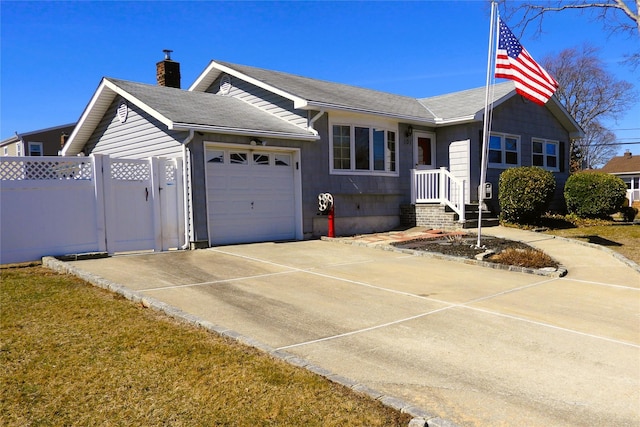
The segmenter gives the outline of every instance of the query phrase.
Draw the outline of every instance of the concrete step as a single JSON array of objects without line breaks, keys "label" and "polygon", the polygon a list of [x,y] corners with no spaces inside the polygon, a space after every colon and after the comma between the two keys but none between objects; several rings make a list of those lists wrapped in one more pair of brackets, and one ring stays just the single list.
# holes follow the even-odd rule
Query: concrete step
[{"label": "concrete step", "polygon": [[[499,219],[497,217],[493,217],[485,218],[483,214],[482,223],[482,227],[488,227],[497,226],[501,223],[499,223]],[[474,219],[466,219],[465,223],[463,224],[463,228],[465,229],[476,228],[478,227],[478,219],[476,218]]]}]

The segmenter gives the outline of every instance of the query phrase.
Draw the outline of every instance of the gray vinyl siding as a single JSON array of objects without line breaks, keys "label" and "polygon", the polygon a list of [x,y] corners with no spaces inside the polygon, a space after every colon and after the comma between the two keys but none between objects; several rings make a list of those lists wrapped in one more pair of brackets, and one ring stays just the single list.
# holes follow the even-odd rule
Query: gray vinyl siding
[{"label": "gray vinyl siding", "polygon": [[[231,89],[227,95],[244,101],[264,111],[274,115],[295,125],[306,128],[307,124],[307,111],[298,109],[294,109],[293,101],[254,85],[235,77],[231,77]],[[220,77],[207,89],[207,92],[217,94],[220,88]]]},{"label": "gray vinyl siding", "polygon": [[177,157],[182,155],[181,141],[187,137],[187,132],[169,131],[166,126],[137,107],[129,103],[128,117],[125,122],[121,123],[117,115],[117,109],[121,99],[116,97],[89,139],[85,149],[85,153],[107,154],[113,157],[135,159],[146,158],[154,156],[171,157]]},{"label": "gray vinyl siding", "polygon": [[[298,141],[279,139],[268,139],[268,147],[288,147],[300,149],[300,164],[302,191],[303,234],[307,239],[314,234],[314,221],[318,220],[318,194],[328,192],[333,194],[335,200],[337,220],[349,220],[353,223],[366,223],[370,220],[375,223],[376,218],[396,218],[399,225],[400,205],[410,200],[410,170],[412,151],[411,144],[399,143],[400,157],[400,176],[336,175],[329,175],[329,146],[327,113],[315,123],[321,138],[317,141]],[[212,134],[197,135],[191,143],[194,208],[194,219],[197,239],[206,240],[206,196],[204,174],[203,141],[249,145],[252,137]],[[349,234],[348,230],[337,228],[336,232],[340,234]],[[386,231],[381,228],[356,232]],[[402,133],[405,129],[400,127]]]},{"label": "gray vinyl siding", "polygon": [[[554,210],[564,210],[564,198],[563,194],[564,186],[569,175],[568,165],[570,140],[568,131],[559,123],[548,109],[524,100],[521,96],[516,96],[496,109],[493,120],[493,129],[497,132],[512,133],[521,137],[520,166],[532,166],[532,138],[541,138],[560,142],[559,162],[565,165],[560,167],[560,172],[553,172],[556,182],[556,189],[553,203],[550,208]],[[490,169],[487,174],[494,186],[494,201],[497,206],[498,183],[499,176],[503,169]]]},{"label": "gray vinyl siding", "polygon": [[[318,194],[328,192],[333,195],[336,205],[336,220],[349,218],[366,220],[367,217],[373,218],[380,217],[396,217],[399,224],[400,205],[410,199],[410,176],[409,167],[411,160],[407,161],[407,156],[412,156],[412,149],[410,144],[404,144],[399,137],[397,146],[399,150],[399,176],[353,175],[329,174],[329,142],[328,115],[324,114],[316,123],[314,127],[318,130],[321,140],[307,145],[302,154],[302,175],[303,181],[304,221],[305,231],[312,226],[312,221],[317,215]],[[345,233],[345,230],[336,229],[336,233]],[[403,133],[404,129],[399,126],[399,133]],[[364,232],[360,230],[354,230],[355,233]],[[383,230],[368,230],[372,231],[385,231]]]},{"label": "gray vinyl siding", "polygon": [[[532,138],[540,138],[559,141],[562,152],[559,159],[564,165],[560,167],[560,172],[553,172],[556,179],[556,193],[552,209],[561,210],[563,206],[563,194],[564,184],[568,178],[569,134],[555,118],[548,109],[527,101],[523,101],[522,97],[516,96],[494,109],[491,132],[516,135],[520,137],[520,166],[532,166]],[[470,139],[470,201],[478,201],[477,189],[480,182],[480,173],[482,138],[482,122],[474,122],[468,124],[438,128],[436,137],[437,143],[437,165],[449,168],[449,145],[454,141]],[[499,211],[498,193],[500,174],[506,169],[489,167],[487,171],[487,181],[493,185],[493,199],[487,202],[490,208],[495,212]]]}]

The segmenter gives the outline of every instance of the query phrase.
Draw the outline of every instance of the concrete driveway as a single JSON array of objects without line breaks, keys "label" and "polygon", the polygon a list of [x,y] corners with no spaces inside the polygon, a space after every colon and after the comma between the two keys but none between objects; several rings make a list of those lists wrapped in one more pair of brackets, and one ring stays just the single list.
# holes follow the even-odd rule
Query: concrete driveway
[{"label": "concrete driveway", "polygon": [[75,271],[88,272],[259,342],[264,348],[284,351],[387,396],[394,396],[440,418],[462,426],[583,426],[587,425],[640,426],[640,274],[604,252],[596,251],[600,257],[611,257],[611,268],[588,278],[577,274],[556,278],[499,270],[395,252],[323,241],[249,244],[192,251],[132,255],[67,263]]}]

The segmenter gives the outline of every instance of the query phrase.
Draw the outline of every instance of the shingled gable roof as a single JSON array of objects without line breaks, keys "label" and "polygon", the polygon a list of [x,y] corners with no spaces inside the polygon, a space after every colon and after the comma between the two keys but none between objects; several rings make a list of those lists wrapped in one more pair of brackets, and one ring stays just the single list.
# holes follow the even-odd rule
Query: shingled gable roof
[{"label": "shingled gable roof", "polygon": [[629,151],[622,156],[613,157],[611,160],[608,161],[600,171],[611,174],[640,174],[640,155],[632,155]]},{"label": "shingled gable roof", "polygon": [[62,155],[75,155],[81,151],[116,96],[121,96],[173,130],[196,130],[220,133],[250,135],[306,140],[315,140],[319,138],[314,132],[301,128],[254,107],[238,99],[205,93],[193,92],[162,86],[151,85],[109,78],[104,78],[81,117],[76,128],[62,150]]},{"label": "shingled gable roof", "polygon": [[[419,101],[435,115],[437,125],[448,125],[465,122],[483,120],[486,94],[486,87],[481,87],[427,98],[423,98]],[[552,97],[545,105],[556,118],[570,133],[571,138],[580,138],[584,136],[583,130],[556,98]],[[495,108],[518,94],[515,91],[515,84],[511,81],[493,85],[491,96],[491,101]]]},{"label": "shingled gable roof", "polygon": [[[242,79],[293,101],[295,108],[319,110],[328,109],[349,111],[386,116],[412,123],[438,127],[474,121],[481,121],[484,113],[485,93],[484,87],[427,98],[417,99],[343,84],[324,81],[276,71],[212,60],[209,65],[188,90],[193,91],[206,91],[219,76],[225,73]],[[584,136],[582,129],[555,97],[545,105],[570,133],[571,138],[579,138]],[[493,102],[496,106],[516,95],[514,83],[510,81],[494,85]]]},{"label": "shingled gable roof", "polygon": [[[486,89],[482,87],[431,97],[418,99],[422,104],[432,112],[439,124],[456,123],[467,121],[481,121],[484,113],[485,103],[485,95]],[[515,95],[515,85],[511,82],[497,84],[494,87],[492,100],[495,107]]]},{"label": "shingled gable roof", "polygon": [[295,108],[310,110],[339,110],[384,116],[409,121],[416,121],[434,124],[434,117],[417,99],[344,84],[324,81],[276,71],[218,61],[212,61],[207,68],[188,90],[193,91],[206,91],[221,74],[228,74],[242,79],[293,101]]}]

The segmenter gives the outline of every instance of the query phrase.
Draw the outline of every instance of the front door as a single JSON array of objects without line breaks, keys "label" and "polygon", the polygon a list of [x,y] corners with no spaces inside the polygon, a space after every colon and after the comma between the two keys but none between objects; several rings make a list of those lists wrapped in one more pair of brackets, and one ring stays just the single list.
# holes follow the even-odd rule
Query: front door
[{"label": "front door", "polygon": [[414,167],[419,170],[432,169],[436,168],[435,153],[435,146],[436,142],[434,133],[424,132],[414,132],[414,145],[413,149],[414,153]]}]

